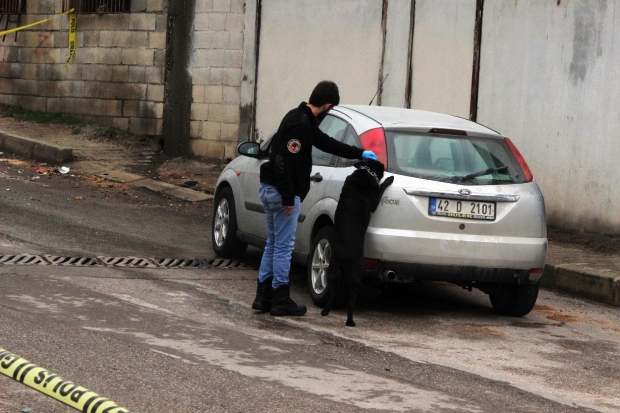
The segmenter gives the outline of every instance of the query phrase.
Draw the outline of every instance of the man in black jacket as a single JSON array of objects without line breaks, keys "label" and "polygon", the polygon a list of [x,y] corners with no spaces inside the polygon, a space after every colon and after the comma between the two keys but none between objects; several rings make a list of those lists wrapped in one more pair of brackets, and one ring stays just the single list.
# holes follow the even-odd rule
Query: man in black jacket
[{"label": "man in black jacket", "polygon": [[334,106],[338,105],[340,99],[337,85],[330,81],[322,81],[314,88],[308,103],[303,102],[284,117],[274,138],[269,161],[263,164],[260,171],[260,196],[265,209],[268,237],[259,272],[257,291],[252,308],[259,311],[270,311],[271,316],[300,316],[305,314],[307,310],[305,305],[297,305],[290,297],[289,274],[297,221],[300,211],[300,205],[310,189],[310,175],[312,167],[312,145],[326,152],[350,159],[377,159],[375,153],[339,142],[322,132],[318,127],[320,122]]}]

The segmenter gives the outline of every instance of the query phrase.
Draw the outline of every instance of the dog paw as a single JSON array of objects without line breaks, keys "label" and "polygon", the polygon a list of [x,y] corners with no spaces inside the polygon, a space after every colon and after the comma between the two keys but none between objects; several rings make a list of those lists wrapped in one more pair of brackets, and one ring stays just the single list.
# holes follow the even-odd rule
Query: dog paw
[{"label": "dog paw", "polygon": [[330,311],[329,310],[325,310],[325,309],[321,311],[321,316],[325,316],[329,315]]},{"label": "dog paw", "polygon": [[394,180],[394,176],[390,176],[384,180],[382,184],[383,187],[386,187],[392,184]]},{"label": "dog paw", "polygon": [[356,323],[351,319],[347,319],[346,324],[347,327],[355,327],[356,325]]}]

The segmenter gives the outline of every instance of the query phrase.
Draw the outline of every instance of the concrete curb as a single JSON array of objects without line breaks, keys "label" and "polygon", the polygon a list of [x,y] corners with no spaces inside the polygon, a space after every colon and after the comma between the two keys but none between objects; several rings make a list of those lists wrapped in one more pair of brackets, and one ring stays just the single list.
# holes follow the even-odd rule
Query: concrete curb
[{"label": "concrete curb", "polygon": [[557,265],[546,264],[541,281],[541,286],[566,292],[599,302],[615,306],[620,306],[620,276],[605,270],[599,270],[575,264],[555,264]]},{"label": "concrete curb", "polygon": [[73,160],[73,153],[72,149],[59,147],[33,139],[20,136],[0,131],[0,150],[8,152],[27,159],[34,159],[38,161],[59,165]]}]

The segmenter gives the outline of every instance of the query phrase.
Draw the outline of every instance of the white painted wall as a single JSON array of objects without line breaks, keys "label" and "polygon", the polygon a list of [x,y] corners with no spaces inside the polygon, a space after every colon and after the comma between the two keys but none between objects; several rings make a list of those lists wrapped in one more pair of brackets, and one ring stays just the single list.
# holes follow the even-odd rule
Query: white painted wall
[{"label": "white painted wall", "polygon": [[471,91],[476,0],[416,0],[413,52],[412,61],[413,84],[411,108],[416,109],[429,110],[469,118]]},{"label": "white painted wall", "polygon": [[408,77],[408,58],[412,0],[389,0],[387,14],[387,24],[385,49],[383,71],[384,80],[381,102],[382,106],[388,106],[404,108],[408,106],[405,100],[405,94]]},{"label": "white painted wall", "polygon": [[484,11],[480,79],[478,121],[511,137],[526,159],[545,196],[549,222],[562,227],[607,232],[620,233],[620,215],[617,207],[620,203],[620,191],[617,181],[620,152],[620,79],[620,29],[620,14],[614,12],[620,5],[619,1],[596,1],[580,0],[556,2],[497,0],[486,2]]},{"label": "white painted wall", "polygon": [[368,104],[378,87],[378,79],[382,49],[382,0],[262,0],[260,42],[258,62],[256,117],[257,137],[268,135],[276,130],[283,116],[302,101],[307,101],[314,86],[321,80],[331,80],[339,84],[341,103],[354,104]]}]

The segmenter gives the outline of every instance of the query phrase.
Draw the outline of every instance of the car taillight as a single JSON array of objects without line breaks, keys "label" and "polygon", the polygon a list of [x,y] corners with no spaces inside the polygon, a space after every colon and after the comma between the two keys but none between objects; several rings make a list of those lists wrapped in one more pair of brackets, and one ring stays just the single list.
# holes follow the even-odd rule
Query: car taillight
[{"label": "car taillight", "polygon": [[368,258],[364,258],[363,260],[364,270],[369,271],[375,271],[379,264],[379,260],[378,259]]},{"label": "car taillight", "polygon": [[526,182],[531,182],[533,179],[533,175],[529,167],[521,154],[516,147],[509,138],[504,138],[505,141],[512,153],[516,159],[524,174]]},{"label": "car taillight", "polygon": [[544,270],[543,268],[532,268],[531,270],[530,268],[529,279],[532,282],[536,282],[542,277]]},{"label": "car taillight", "polygon": [[383,164],[386,170],[388,166],[387,159],[387,151],[386,147],[385,136],[383,128],[378,128],[367,131],[360,136],[360,139],[363,149],[373,151],[377,156],[379,161]]}]

